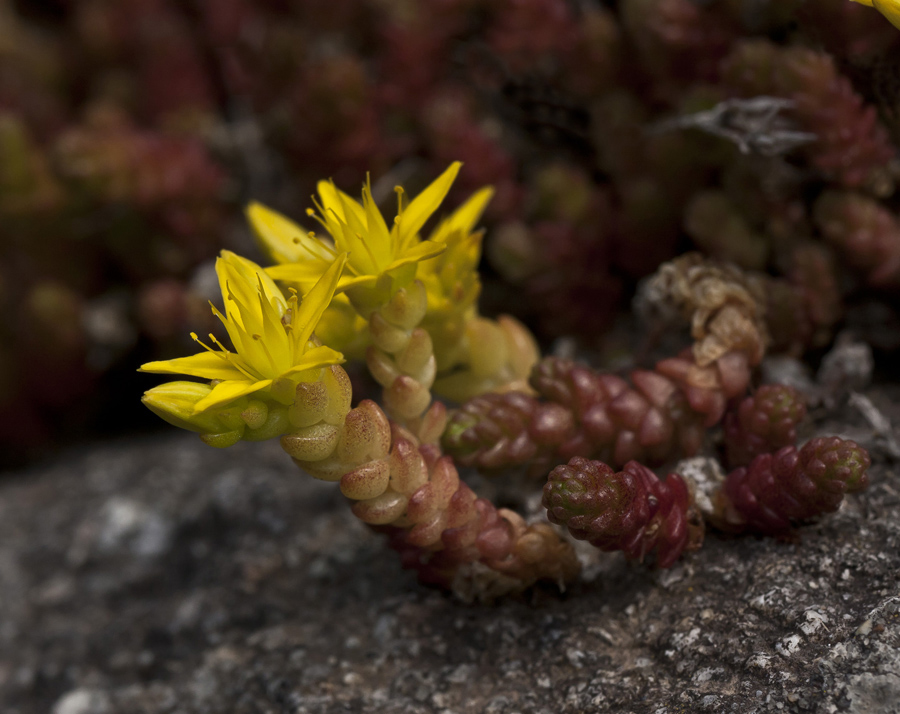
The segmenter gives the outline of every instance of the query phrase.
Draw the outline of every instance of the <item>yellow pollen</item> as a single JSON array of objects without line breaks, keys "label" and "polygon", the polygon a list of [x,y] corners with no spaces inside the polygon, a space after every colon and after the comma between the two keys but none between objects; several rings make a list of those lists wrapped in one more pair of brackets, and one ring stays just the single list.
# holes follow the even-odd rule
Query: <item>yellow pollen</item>
[{"label": "yellow pollen", "polygon": [[393,188],[397,195],[397,214],[398,214],[395,218],[395,223],[399,223],[399,215],[403,212],[404,208],[405,191],[402,186],[398,185]]},{"label": "yellow pollen", "polygon": [[212,333],[209,333],[208,337],[222,352],[226,354],[230,354],[229,350],[225,347],[221,343]]},{"label": "yellow pollen", "polygon": [[196,333],[192,332],[191,331],[190,335],[192,339],[203,347],[208,351],[214,354],[223,358],[227,363],[228,359],[222,353],[215,350],[211,348],[200,340]]}]

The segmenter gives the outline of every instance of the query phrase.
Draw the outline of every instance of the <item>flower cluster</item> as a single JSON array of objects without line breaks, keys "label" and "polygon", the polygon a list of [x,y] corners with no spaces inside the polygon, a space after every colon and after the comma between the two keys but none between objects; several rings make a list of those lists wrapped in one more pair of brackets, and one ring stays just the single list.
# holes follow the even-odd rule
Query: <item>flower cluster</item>
[{"label": "flower cluster", "polygon": [[[246,211],[256,237],[275,265],[265,268],[226,250],[215,264],[225,309],[211,307],[231,342],[231,349],[211,332],[198,355],[144,364],[141,371],[192,376],[206,381],[172,381],[146,391],[143,403],[169,423],[196,432],[209,446],[228,447],[240,440],[278,439],[283,449],[308,475],[338,484],[357,518],[382,533],[423,581],[451,589],[464,599],[491,599],[547,580],[564,587],[580,570],[573,546],[551,523],[603,550],[622,550],[627,557],[669,567],[704,540],[704,519],[690,483],[675,473],[662,481],[636,458],[661,463],[700,450],[707,430],[724,420],[729,460],[749,464],[732,473],[710,499],[717,507],[706,516],[720,528],[782,534],[794,524],[835,509],[845,494],[865,487],[868,455],[852,442],[821,438],[795,450],[796,426],[806,412],[798,394],[787,388],[764,386],[737,406],[767,348],[766,302],[751,277],[735,267],[690,254],[662,266],[645,287],[644,312],[689,321],[695,346],[649,370],[634,370],[630,382],[559,358],[541,359],[527,329],[510,318],[490,319],[478,314],[478,221],[492,190],[480,189],[422,239],[420,232],[448,194],[461,165],[456,162],[412,200],[397,186],[398,210],[390,226],[375,203],[369,180],[358,202],[329,182],[319,182],[316,218],[329,235],[307,231],[279,213],[254,202]],[[479,496],[461,478],[454,461],[487,469],[524,464],[543,476],[556,461],[567,461],[549,473],[543,500],[550,523],[530,521]],[[383,388],[382,405],[365,398],[354,408],[352,384],[342,366],[345,346],[364,346],[368,371]],[[449,388],[451,394],[476,395],[453,414],[430,391]],[[591,457],[623,465],[620,473]],[[351,312],[341,331],[329,328]]]},{"label": "flower cluster", "polygon": [[[478,316],[478,240],[470,238],[491,191],[481,190],[437,226],[427,241],[418,233],[443,201],[461,165],[455,163],[419,195],[409,201],[398,186],[398,212],[390,228],[374,202],[368,181],[359,203],[330,183],[319,183],[318,219],[330,236],[319,237],[260,204],[251,204],[246,213],[263,248],[279,264],[267,269],[225,250],[215,264],[225,309],[211,308],[231,339],[232,352],[210,332],[211,346],[192,335],[206,350],[192,356],[145,364],[141,371],[199,377],[210,382],[170,382],[146,391],[144,405],[174,425],[194,431],[209,445],[226,448],[241,439],[259,440],[279,437],[283,448],[303,470],[320,479],[339,482],[358,519],[391,533],[391,543],[424,579],[475,597],[492,597],[548,579],[563,585],[578,572],[573,550],[549,525],[527,525],[521,517],[479,498],[461,482],[450,457],[442,457],[436,444],[446,425],[446,410],[440,402],[432,404],[430,390],[440,372],[434,344],[441,345],[441,369],[452,369],[455,389],[509,388],[530,370],[537,349],[524,327]],[[354,312],[348,343],[368,343],[366,360],[373,376],[383,385],[386,412],[370,399],[351,409],[352,393],[342,353],[316,335],[333,310]],[[436,262],[444,251],[455,251],[456,261]],[[287,283],[287,298],[272,278]]]}]

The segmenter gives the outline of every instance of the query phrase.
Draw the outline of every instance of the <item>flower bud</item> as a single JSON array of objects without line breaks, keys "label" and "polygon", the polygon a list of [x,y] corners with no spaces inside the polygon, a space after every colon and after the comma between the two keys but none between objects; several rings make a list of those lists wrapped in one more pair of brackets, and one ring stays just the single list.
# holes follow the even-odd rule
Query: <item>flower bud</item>
[{"label": "flower bud", "polygon": [[194,406],[212,391],[212,387],[208,384],[184,381],[175,381],[160,385],[145,392],[142,401],[150,410],[172,425],[194,432],[213,435],[235,433],[237,442],[243,431],[243,424],[236,429],[232,419],[223,422],[219,415],[221,408],[195,414]]}]

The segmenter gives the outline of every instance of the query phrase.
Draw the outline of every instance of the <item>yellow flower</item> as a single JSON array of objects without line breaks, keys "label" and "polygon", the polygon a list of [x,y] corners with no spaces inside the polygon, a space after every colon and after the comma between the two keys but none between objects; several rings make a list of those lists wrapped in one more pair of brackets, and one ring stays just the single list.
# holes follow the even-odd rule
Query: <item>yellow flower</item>
[{"label": "yellow flower", "polygon": [[209,347],[192,335],[206,350],[193,356],[149,363],[140,368],[145,372],[188,375],[216,381],[210,393],[194,404],[192,413],[197,414],[229,403],[243,396],[265,390],[274,400],[287,404],[292,402],[297,382],[304,380],[304,372],[343,362],[342,354],[326,346],[319,346],[313,338],[313,331],[333,296],[347,256],[338,253],[300,303],[295,293],[287,300],[272,280],[253,262],[224,250],[215,265],[225,304],[225,316],[213,306],[213,312],[224,324],[235,350],[230,352],[210,334],[210,338],[218,349]]},{"label": "yellow flower", "polygon": [[481,256],[483,231],[472,232],[493,194],[493,188],[485,187],[475,193],[437,227],[430,237],[432,241],[444,243],[447,247],[442,254],[418,264],[416,277],[425,285],[428,303],[426,315],[422,325],[432,337],[439,372],[450,368],[460,359],[466,324],[477,315],[476,303],[480,293],[481,285],[477,267]]},{"label": "yellow flower", "polygon": [[318,213],[310,209],[307,213],[322,224],[331,236],[330,241],[305,230],[282,215],[258,203],[251,203],[247,209],[247,216],[264,251],[279,264],[266,270],[270,277],[300,286],[302,293],[322,274],[338,253],[349,253],[344,275],[338,281],[338,291],[375,287],[382,276],[389,275],[401,285],[414,279],[416,263],[438,255],[445,249],[444,243],[438,240],[420,240],[419,231],[445,198],[462,164],[456,161],[421,193],[407,203],[402,188],[398,187],[398,212],[390,228],[373,200],[369,183],[363,187],[361,204],[335,187],[333,182],[320,181],[317,187],[319,198],[316,202]]},{"label": "yellow flower", "polygon": [[214,412],[195,413],[196,403],[209,396],[213,387],[206,383],[179,381],[159,385],[145,392],[142,401],[150,410],[169,423],[180,428],[205,434],[217,434],[235,431],[243,425],[239,419],[229,418],[233,415],[227,415],[225,420]]},{"label": "yellow flower", "polygon": [[429,311],[471,306],[477,298],[480,287],[477,269],[481,254],[482,231],[472,232],[494,192],[492,187],[485,187],[475,193],[449,216],[440,223],[429,237],[430,241],[444,244],[447,249],[440,255],[418,263],[416,277],[426,285],[429,301]]},{"label": "yellow flower", "polygon": [[896,27],[900,28],[900,0],[852,0],[866,6],[873,7],[879,11]]}]

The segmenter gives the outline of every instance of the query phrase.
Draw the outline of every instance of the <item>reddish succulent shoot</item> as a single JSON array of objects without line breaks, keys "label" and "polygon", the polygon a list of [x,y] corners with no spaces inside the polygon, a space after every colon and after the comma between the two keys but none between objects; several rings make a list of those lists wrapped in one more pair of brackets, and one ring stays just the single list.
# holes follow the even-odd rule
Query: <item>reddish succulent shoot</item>
[{"label": "reddish succulent shoot", "polygon": [[867,468],[872,464],[867,451],[854,442],[836,437],[820,437],[810,441],[799,450],[792,446],[787,446],[774,453],[760,454],[746,467],[739,468],[728,475],[720,493],[718,507],[725,521],[719,525],[732,530],[748,530],[769,535],[786,535],[794,525],[838,509],[845,494],[860,491],[868,486]]},{"label": "reddish succulent shoot", "polygon": [[737,408],[727,414],[724,423],[724,432],[727,460],[730,466],[735,467],[749,464],[758,455],[777,451],[783,447],[794,445],[797,437],[796,427],[806,415],[805,397],[793,387],[782,385],[763,385],[752,395],[744,399]]},{"label": "reddish succulent shoot", "polygon": [[744,394],[750,377],[747,356],[732,350],[704,367],[699,367],[690,353],[659,362],[655,370],[636,370],[630,375],[631,383],[615,375],[601,373],[572,361],[548,356],[534,367],[529,381],[539,397],[514,393],[481,395],[467,402],[451,417],[443,440],[444,448],[463,465],[492,470],[511,467],[530,462],[539,465],[557,463],[576,456],[601,459],[618,467],[634,459],[657,465],[699,451],[706,428],[720,421],[728,400]]},{"label": "reddish succulent shoot", "polygon": [[551,522],[566,526],[573,537],[584,540],[605,551],[622,550],[629,559],[642,560],[653,551],[656,555],[656,564],[662,568],[671,567],[685,550],[697,549],[702,541],[703,533],[686,483],[679,475],[671,473],[663,483],[649,469],[634,461],[628,462],[618,474],[604,463],[574,456],[568,463],[553,470],[544,489],[543,502]]}]

